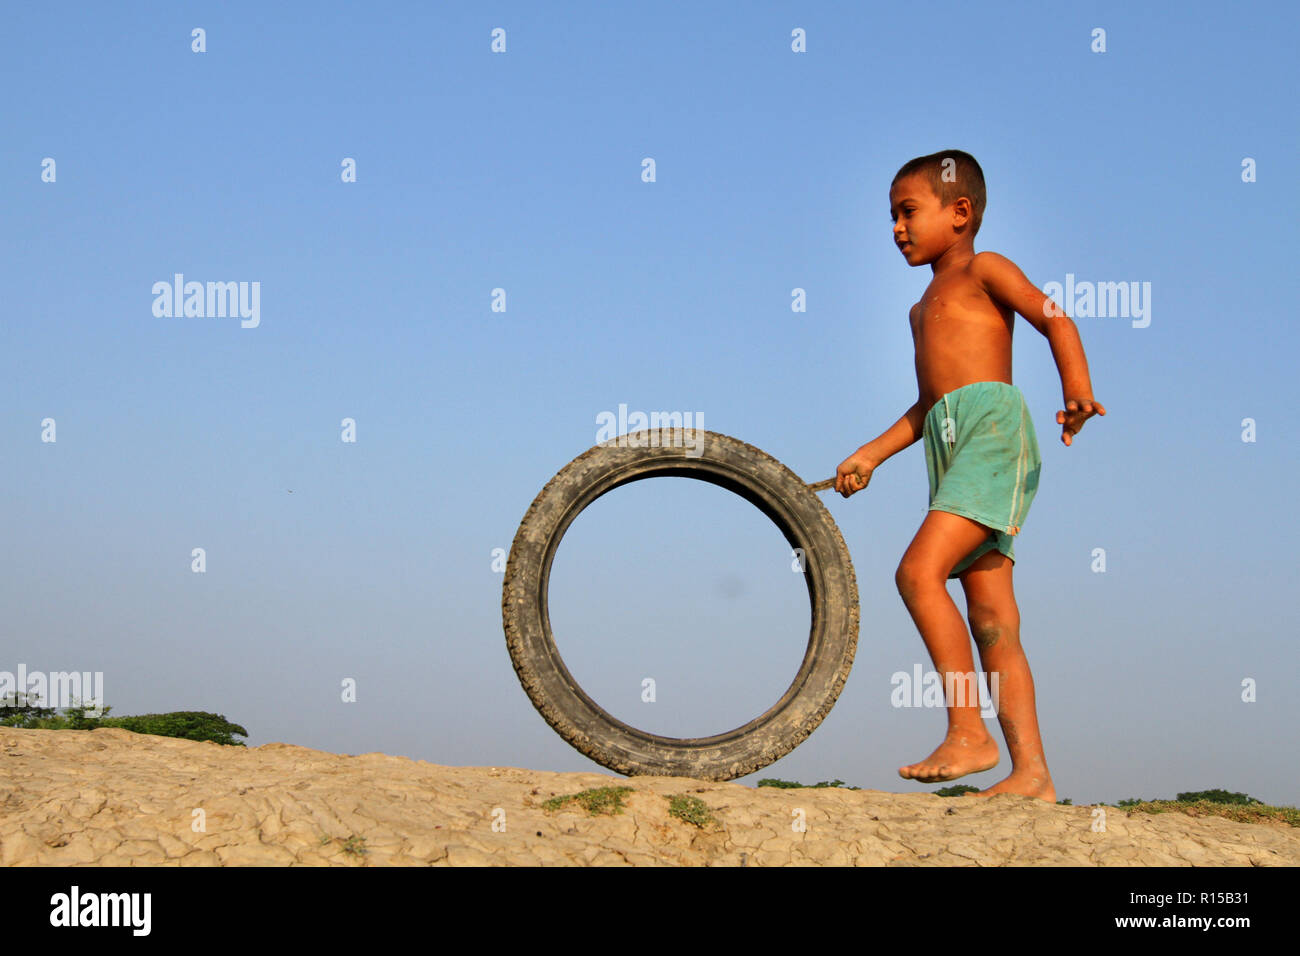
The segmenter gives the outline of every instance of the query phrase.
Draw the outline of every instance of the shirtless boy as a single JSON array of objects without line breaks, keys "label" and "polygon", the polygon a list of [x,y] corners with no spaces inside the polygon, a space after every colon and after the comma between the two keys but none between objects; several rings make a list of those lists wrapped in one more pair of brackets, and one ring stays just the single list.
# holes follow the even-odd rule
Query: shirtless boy
[{"label": "shirtless boy", "polygon": [[[1061,377],[1064,409],[1055,416],[1067,447],[1089,417],[1106,411],[1093,397],[1085,354],[1074,322],[1009,260],[993,252],[972,250],[987,200],[983,174],[973,156],[958,150],[946,150],[906,162],[895,177],[889,194],[894,239],[909,266],[931,265],[934,278],[910,313],[919,397],[898,422],[838,465],[834,488],[846,498],[866,487],[876,466],[923,438],[930,484],[930,510],[896,570],[896,585],[946,686],[963,689],[963,677],[975,669],[965,625],[945,581],[958,577],[965,593],[970,630],[992,690],[995,673],[998,717],[1012,761],[1011,775],[978,795],[1008,792],[1057,801],[1038,729],[1032,676],[1019,639],[1020,618],[1012,587],[1013,545],[1037,489],[1041,463],[1034,427],[1020,390],[1011,383],[1014,313],[1019,313],[1048,340]],[[1000,754],[981,717],[977,695],[948,694],[948,731],[941,745],[925,759],[899,769],[900,776],[924,782],[946,781],[995,767]]]}]

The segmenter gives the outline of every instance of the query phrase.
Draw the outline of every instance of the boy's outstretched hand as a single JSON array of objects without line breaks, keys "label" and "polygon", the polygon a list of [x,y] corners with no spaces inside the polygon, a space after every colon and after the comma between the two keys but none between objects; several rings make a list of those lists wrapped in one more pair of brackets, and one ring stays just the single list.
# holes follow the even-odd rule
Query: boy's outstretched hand
[{"label": "boy's outstretched hand", "polygon": [[1086,420],[1096,414],[1105,415],[1106,411],[1100,403],[1090,398],[1070,399],[1066,401],[1066,410],[1058,411],[1056,421],[1063,426],[1062,435],[1062,441],[1067,447],[1071,445],[1073,436],[1079,432]]},{"label": "boy's outstretched hand", "polygon": [[846,498],[866,487],[875,468],[879,463],[860,449],[838,466],[835,481],[834,489]]}]

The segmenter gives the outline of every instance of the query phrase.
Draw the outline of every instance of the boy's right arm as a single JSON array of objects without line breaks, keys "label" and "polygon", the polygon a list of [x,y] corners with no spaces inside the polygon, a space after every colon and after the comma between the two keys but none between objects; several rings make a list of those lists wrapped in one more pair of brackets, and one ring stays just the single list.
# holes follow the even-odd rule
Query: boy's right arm
[{"label": "boy's right arm", "polygon": [[875,468],[893,455],[913,444],[922,437],[925,413],[919,401],[907,410],[901,418],[883,434],[860,447],[857,451],[837,467],[835,490],[846,497],[866,487]]}]

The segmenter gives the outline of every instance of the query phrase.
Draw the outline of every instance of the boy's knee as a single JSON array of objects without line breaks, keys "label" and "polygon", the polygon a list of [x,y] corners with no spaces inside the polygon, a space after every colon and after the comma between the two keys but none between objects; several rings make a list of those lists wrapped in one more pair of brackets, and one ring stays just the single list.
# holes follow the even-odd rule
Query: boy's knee
[{"label": "boy's knee", "polygon": [[910,570],[901,562],[896,570],[894,580],[899,593],[906,601],[909,596],[909,592],[913,590],[912,583],[913,579]]},{"label": "boy's knee", "polygon": [[910,604],[926,584],[926,574],[914,564],[904,561],[898,567],[895,574],[895,581],[898,591],[904,602]]},{"label": "boy's knee", "polygon": [[970,625],[972,637],[980,648],[986,649],[995,646],[1003,635],[1005,628],[1005,622],[1002,616],[995,608],[985,605],[972,605],[968,611],[968,620]]}]

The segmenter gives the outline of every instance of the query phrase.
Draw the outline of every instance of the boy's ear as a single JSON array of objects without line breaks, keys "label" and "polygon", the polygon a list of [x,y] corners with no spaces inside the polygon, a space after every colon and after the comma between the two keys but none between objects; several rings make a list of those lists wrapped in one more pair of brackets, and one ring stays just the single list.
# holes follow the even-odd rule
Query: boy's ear
[{"label": "boy's ear", "polygon": [[972,216],[972,204],[969,198],[963,196],[956,199],[951,203],[951,207],[957,220],[954,224],[959,226],[969,222]]}]

